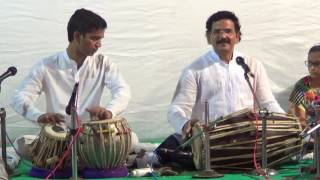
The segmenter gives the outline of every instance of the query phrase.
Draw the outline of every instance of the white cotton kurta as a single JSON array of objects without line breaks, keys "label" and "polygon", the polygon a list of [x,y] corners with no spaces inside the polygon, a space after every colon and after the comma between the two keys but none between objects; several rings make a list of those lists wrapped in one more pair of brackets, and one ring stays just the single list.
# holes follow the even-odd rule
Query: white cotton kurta
[{"label": "white cotton kurta", "polygon": [[[200,57],[184,69],[179,80],[178,84],[167,114],[168,120],[177,133],[181,134],[183,126],[188,120],[193,119],[204,120],[205,101],[209,103],[209,113],[210,121],[237,111],[247,108],[253,108],[254,99],[247,82],[244,77],[244,71],[242,67],[236,63],[236,57],[240,56],[244,57],[245,63],[249,65],[251,71],[254,75],[256,79],[256,95],[261,106],[264,107],[273,112],[277,112],[284,113],[283,109],[279,105],[272,94],[265,69],[261,63],[250,58],[247,58],[242,54],[238,52],[234,52],[233,58],[229,64],[224,63],[215,52],[213,49]],[[253,85],[253,78],[250,77],[251,84]]]},{"label": "white cotton kurta", "polygon": [[100,102],[105,85],[110,90],[112,97],[110,101],[104,107],[112,112],[113,116],[119,115],[121,113],[125,110],[131,97],[129,87],[126,82],[125,82],[116,65],[109,60],[109,58],[100,54],[96,54],[92,56],[88,56],[81,67],[77,70],[77,65],[74,60],[70,59],[66,51],[64,51],[44,59],[35,65],[29,74],[24,80],[11,99],[10,105],[15,111],[31,121],[36,122],[39,116],[44,113],[34,106],[34,103],[43,91],[44,92],[46,101],[46,112],[60,113],[65,116],[66,123],[70,125],[70,116],[65,113],[65,110],[70,98],[74,86],[76,82],[79,82],[78,90],[77,111],[81,121],[89,121],[90,115],[85,109],[96,106],[101,106]]}]

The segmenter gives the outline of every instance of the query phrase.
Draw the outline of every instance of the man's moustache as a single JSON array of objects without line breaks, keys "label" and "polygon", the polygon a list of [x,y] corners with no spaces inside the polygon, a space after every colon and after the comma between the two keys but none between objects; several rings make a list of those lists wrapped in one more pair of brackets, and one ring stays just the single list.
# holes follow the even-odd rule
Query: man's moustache
[{"label": "man's moustache", "polygon": [[229,43],[230,45],[230,41],[228,40],[222,39],[224,40],[221,40],[217,41],[217,44],[224,43]]}]

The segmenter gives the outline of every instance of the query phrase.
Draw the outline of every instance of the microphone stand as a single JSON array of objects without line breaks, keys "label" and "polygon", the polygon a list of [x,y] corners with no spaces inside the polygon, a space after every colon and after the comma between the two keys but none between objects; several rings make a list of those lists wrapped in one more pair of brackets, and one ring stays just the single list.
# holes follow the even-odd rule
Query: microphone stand
[{"label": "microphone stand", "polygon": [[[5,108],[0,107],[0,115],[1,123],[0,121],[1,129],[1,143],[2,153],[2,157],[5,167],[6,172],[9,176],[10,175],[12,174],[12,170],[10,170],[8,166],[7,160],[6,137],[6,113]],[[1,91],[1,84],[4,79],[10,76],[14,76],[17,72],[17,71],[16,67],[12,67],[14,66],[10,67],[9,67],[7,71],[3,74],[0,77],[0,93]]]},{"label": "microphone stand", "polygon": [[[319,130],[320,125],[318,122],[320,115],[319,111],[320,109],[320,104],[317,102],[315,102],[311,104],[311,105],[314,110],[314,114],[312,118],[314,119],[312,121],[315,126],[311,129],[310,130],[308,133],[310,133],[313,131],[315,131],[314,136],[314,156],[313,160],[314,168],[316,168],[316,174],[314,175],[314,179],[320,179],[320,141],[320,128]],[[318,89],[318,93],[319,95],[319,91]]]},{"label": "microphone stand", "polygon": [[2,157],[5,167],[5,169],[9,177],[16,176],[16,172],[15,171],[10,169],[7,162],[7,154],[6,143],[7,145],[6,136],[6,113],[5,108],[0,108],[1,127],[1,143],[2,153]]},{"label": "microphone stand", "polygon": [[257,98],[255,93],[254,92],[253,86],[252,85],[249,79],[248,73],[249,75],[250,73],[250,75],[253,79],[254,77],[255,76],[248,71],[246,69],[244,75],[246,82],[247,80],[247,83],[254,98],[255,102],[256,102],[259,109],[261,109],[260,103],[259,102]]},{"label": "microphone stand", "polygon": [[77,140],[76,136],[77,128],[77,123],[76,125],[77,117],[76,100],[76,96],[78,89],[78,83],[76,83],[73,89],[73,91],[68,105],[66,109],[66,113],[71,115],[71,125],[70,132],[71,136],[72,148],[72,160],[71,158],[72,164],[72,179],[75,180],[79,180],[78,175],[77,156]]},{"label": "microphone stand", "polygon": [[314,152],[313,165],[315,169],[316,167],[316,174],[314,175],[314,179],[320,179],[320,141],[319,143],[320,137],[319,138],[320,134],[320,133],[319,124],[313,128],[313,131],[315,131],[314,136]]},{"label": "microphone stand", "polygon": [[1,143],[2,153],[2,157],[5,167],[6,171],[8,172],[9,168],[8,170],[7,158],[6,143],[6,122],[5,117],[6,119],[6,113],[5,108],[0,108],[1,125]]},{"label": "microphone stand", "polygon": [[320,141],[319,135],[320,137],[320,132],[319,128],[317,128],[315,133],[314,152],[314,165],[316,169],[316,176],[315,174],[314,179],[320,179],[320,153],[319,155],[320,151],[320,144],[319,139]]},{"label": "microphone stand", "polygon": [[211,164],[210,149],[209,144],[210,146],[209,121],[209,107],[208,102],[205,102],[205,128],[204,132],[205,140],[204,146],[205,154],[205,169],[200,172],[197,174],[193,175],[193,178],[217,178],[222,177],[225,175],[217,173],[214,169],[211,169]]},{"label": "microphone stand", "polygon": [[[319,130],[320,124],[318,123],[318,119],[320,116],[319,112],[319,105],[317,104],[313,104],[312,102],[311,106],[314,111],[309,117],[309,123],[312,128],[305,133],[300,135],[304,138],[311,135],[312,134],[314,134],[314,140],[313,151],[314,155],[313,160],[313,167],[309,169],[310,172],[314,172],[315,169],[316,173],[313,179],[320,179],[320,138],[320,128]],[[312,138],[311,136],[310,138]]]},{"label": "microphone stand", "polygon": [[[1,143],[2,153],[2,157],[5,167],[5,171],[6,169],[7,173],[11,172],[8,166],[7,159],[6,141],[6,113],[5,108],[0,108],[0,113],[1,123],[0,121],[1,129]],[[0,82],[0,93],[1,91],[1,87],[2,79]]]},{"label": "microphone stand", "polygon": [[76,127],[77,114],[75,105],[73,104],[71,108],[71,142],[73,142],[72,147],[72,178],[73,180],[77,180],[78,179],[78,175],[77,158],[77,144],[76,140],[77,125]]},{"label": "microphone stand", "polygon": [[262,119],[261,118],[262,124],[262,135],[261,139],[262,147],[261,149],[262,153],[262,169],[264,173],[264,174],[256,170],[255,169],[253,173],[256,175],[264,175],[269,176],[276,175],[277,173],[277,171],[273,169],[269,169],[268,167],[267,160],[268,155],[267,154],[267,122],[266,122],[268,118],[271,114],[271,112],[270,112],[265,108],[262,109],[254,91],[253,87],[249,79],[248,73],[252,77],[254,77],[255,76],[248,71],[250,69],[244,69],[245,71],[244,76],[250,89],[255,101],[256,102],[259,109],[259,115],[261,115]]}]

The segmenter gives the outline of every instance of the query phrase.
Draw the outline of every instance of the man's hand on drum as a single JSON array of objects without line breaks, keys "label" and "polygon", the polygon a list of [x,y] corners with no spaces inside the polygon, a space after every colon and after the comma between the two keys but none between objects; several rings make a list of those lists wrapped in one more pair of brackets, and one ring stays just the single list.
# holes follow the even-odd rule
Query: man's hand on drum
[{"label": "man's hand on drum", "polygon": [[40,115],[38,119],[37,120],[38,123],[51,124],[59,124],[65,122],[64,117],[63,115],[56,113],[45,113],[41,115]]},{"label": "man's hand on drum", "polygon": [[193,127],[195,123],[199,122],[200,121],[196,119],[192,119],[188,121],[184,124],[182,131],[182,139],[190,138],[192,135],[192,127]]},{"label": "man's hand on drum", "polygon": [[97,107],[90,108],[86,108],[86,111],[90,113],[91,119],[92,120],[98,120],[111,119],[112,117],[112,112],[104,108],[105,107],[95,106]]}]

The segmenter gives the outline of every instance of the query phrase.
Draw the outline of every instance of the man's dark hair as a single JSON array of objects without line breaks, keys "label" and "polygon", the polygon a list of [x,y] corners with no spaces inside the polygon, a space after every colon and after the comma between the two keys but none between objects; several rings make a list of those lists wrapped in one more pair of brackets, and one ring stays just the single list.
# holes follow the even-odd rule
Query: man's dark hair
[{"label": "man's dark hair", "polygon": [[92,31],[92,30],[105,29],[107,28],[107,24],[105,20],[100,16],[89,10],[83,9],[83,8],[75,11],[73,15],[71,17],[68,23],[67,29],[68,33],[68,40],[69,42],[73,41],[73,36],[74,32],[78,31],[79,32],[82,34],[85,34]]},{"label": "man's dark hair", "polygon": [[212,30],[212,25],[213,23],[223,19],[228,19],[232,21],[233,21],[235,28],[236,32],[240,34],[240,40],[241,38],[241,33],[242,35],[240,28],[241,30],[241,26],[239,21],[237,17],[233,12],[227,11],[219,11],[211,15],[208,19],[206,23],[206,32],[207,34],[211,32]]},{"label": "man's dark hair", "polygon": [[309,53],[316,52],[320,52],[320,44],[316,44],[314,45],[310,48],[310,49],[308,53],[311,54]]}]

